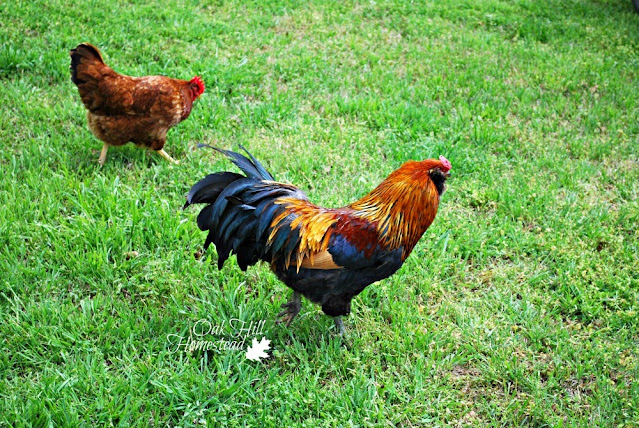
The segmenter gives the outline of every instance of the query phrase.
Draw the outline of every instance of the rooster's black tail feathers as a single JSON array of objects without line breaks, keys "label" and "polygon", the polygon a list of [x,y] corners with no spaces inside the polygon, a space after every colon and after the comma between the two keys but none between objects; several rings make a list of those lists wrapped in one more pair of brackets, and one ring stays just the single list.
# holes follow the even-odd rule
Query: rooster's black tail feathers
[{"label": "rooster's black tail feathers", "polygon": [[264,180],[274,180],[273,176],[268,172],[256,158],[241,145],[239,147],[247,153],[250,159],[243,155],[238,153],[218,148],[207,144],[199,143],[197,146],[198,148],[207,147],[217,151],[229,157],[233,163],[245,173],[247,177]]},{"label": "rooster's black tail feathers", "polygon": [[295,186],[274,182],[272,176],[261,164],[258,160],[242,147],[250,159],[241,154],[202,144],[197,147],[209,147],[229,157],[237,167],[244,172],[246,176],[231,172],[219,172],[209,175],[195,184],[188,193],[185,208],[192,204],[204,203],[209,204],[202,209],[197,218],[198,228],[209,232],[204,245],[205,250],[212,242],[216,246],[218,257],[218,267],[221,268],[232,252],[236,254],[238,265],[244,270],[261,259],[269,261],[272,257],[271,246],[267,243],[272,220],[284,207],[274,202],[281,197],[294,197],[306,199],[305,195]]}]

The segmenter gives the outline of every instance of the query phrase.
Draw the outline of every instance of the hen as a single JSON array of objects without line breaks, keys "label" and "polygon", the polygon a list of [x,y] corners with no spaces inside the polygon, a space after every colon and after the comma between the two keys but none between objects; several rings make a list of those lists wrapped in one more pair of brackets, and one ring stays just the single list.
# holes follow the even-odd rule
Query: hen
[{"label": "hen", "polygon": [[232,172],[215,172],[196,183],[189,191],[185,208],[192,204],[209,204],[198,214],[197,223],[200,229],[209,232],[203,248],[215,243],[220,270],[231,253],[236,253],[238,266],[243,270],[261,260],[267,262],[280,280],[293,290],[292,300],[281,306],[286,309],[279,315],[288,325],[301,310],[301,295],[321,306],[324,313],[333,317],[341,335],[344,331],[341,316],[350,314],[352,299],[372,283],[388,277],[400,268],[422,235],[434,220],[451,166],[446,158],[406,162],[366,196],[345,207],[333,209],[323,208],[312,204],[300,189],[292,185],[276,182],[271,174],[244,148],[250,159],[238,153],[208,146],[227,156],[245,175]]},{"label": "hen", "polygon": [[70,51],[71,61],[71,80],[77,85],[80,96],[87,110],[88,125],[93,134],[104,143],[99,159],[100,165],[105,163],[108,146],[119,146],[131,142],[154,150],[172,163],[178,163],[163,150],[168,130],[187,118],[191,111],[193,102],[204,92],[205,85],[198,75],[189,81],[160,76],[132,77],[117,73],[104,63],[101,53],[95,46],[84,42]]}]

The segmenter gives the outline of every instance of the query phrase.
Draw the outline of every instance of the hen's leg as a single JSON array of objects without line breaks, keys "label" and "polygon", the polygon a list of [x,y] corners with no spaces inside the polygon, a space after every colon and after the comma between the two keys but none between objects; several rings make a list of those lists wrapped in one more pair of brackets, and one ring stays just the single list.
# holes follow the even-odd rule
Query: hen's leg
[{"label": "hen's leg", "polygon": [[101,166],[105,164],[107,152],[109,147],[108,144],[104,143],[103,145],[99,159],[99,163]]},{"label": "hen's leg", "polygon": [[177,161],[174,159],[167,153],[162,149],[160,149],[156,151],[159,154],[163,157],[170,162],[174,164],[179,164],[179,161]]},{"label": "hen's leg", "polygon": [[277,315],[281,318],[275,323],[278,324],[285,322],[287,327],[289,326],[296,315],[300,312],[301,308],[301,294],[297,292],[294,292],[290,301],[280,306],[286,309]]}]

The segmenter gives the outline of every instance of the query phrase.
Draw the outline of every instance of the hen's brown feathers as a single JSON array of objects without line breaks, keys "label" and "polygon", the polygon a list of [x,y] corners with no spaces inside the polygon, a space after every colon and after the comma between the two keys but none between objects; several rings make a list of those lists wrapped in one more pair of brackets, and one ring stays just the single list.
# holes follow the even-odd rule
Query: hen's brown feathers
[{"label": "hen's brown feathers", "polygon": [[105,64],[98,48],[87,43],[83,43],[71,51],[71,79],[77,86],[81,99],[88,111],[88,121],[90,129],[100,139],[110,145],[121,145],[131,142],[157,150],[164,146],[168,130],[189,116],[193,102],[200,94],[201,89],[195,83],[163,76],[130,77],[118,73]]}]

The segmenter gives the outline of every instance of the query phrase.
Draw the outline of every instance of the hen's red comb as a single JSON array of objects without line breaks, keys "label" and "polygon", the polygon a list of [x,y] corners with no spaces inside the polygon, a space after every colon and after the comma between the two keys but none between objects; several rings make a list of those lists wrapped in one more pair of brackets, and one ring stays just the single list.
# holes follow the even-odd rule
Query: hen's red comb
[{"label": "hen's red comb", "polygon": [[443,168],[443,172],[448,172],[452,167],[451,163],[443,156],[440,156],[439,159],[442,164]]},{"label": "hen's red comb", "polygon": [[195,83],[198,87],[198,96],[204,92],[205,90],[205,85],[203,81],[199,76],[194,76],[190,81],[191,83]]}]

